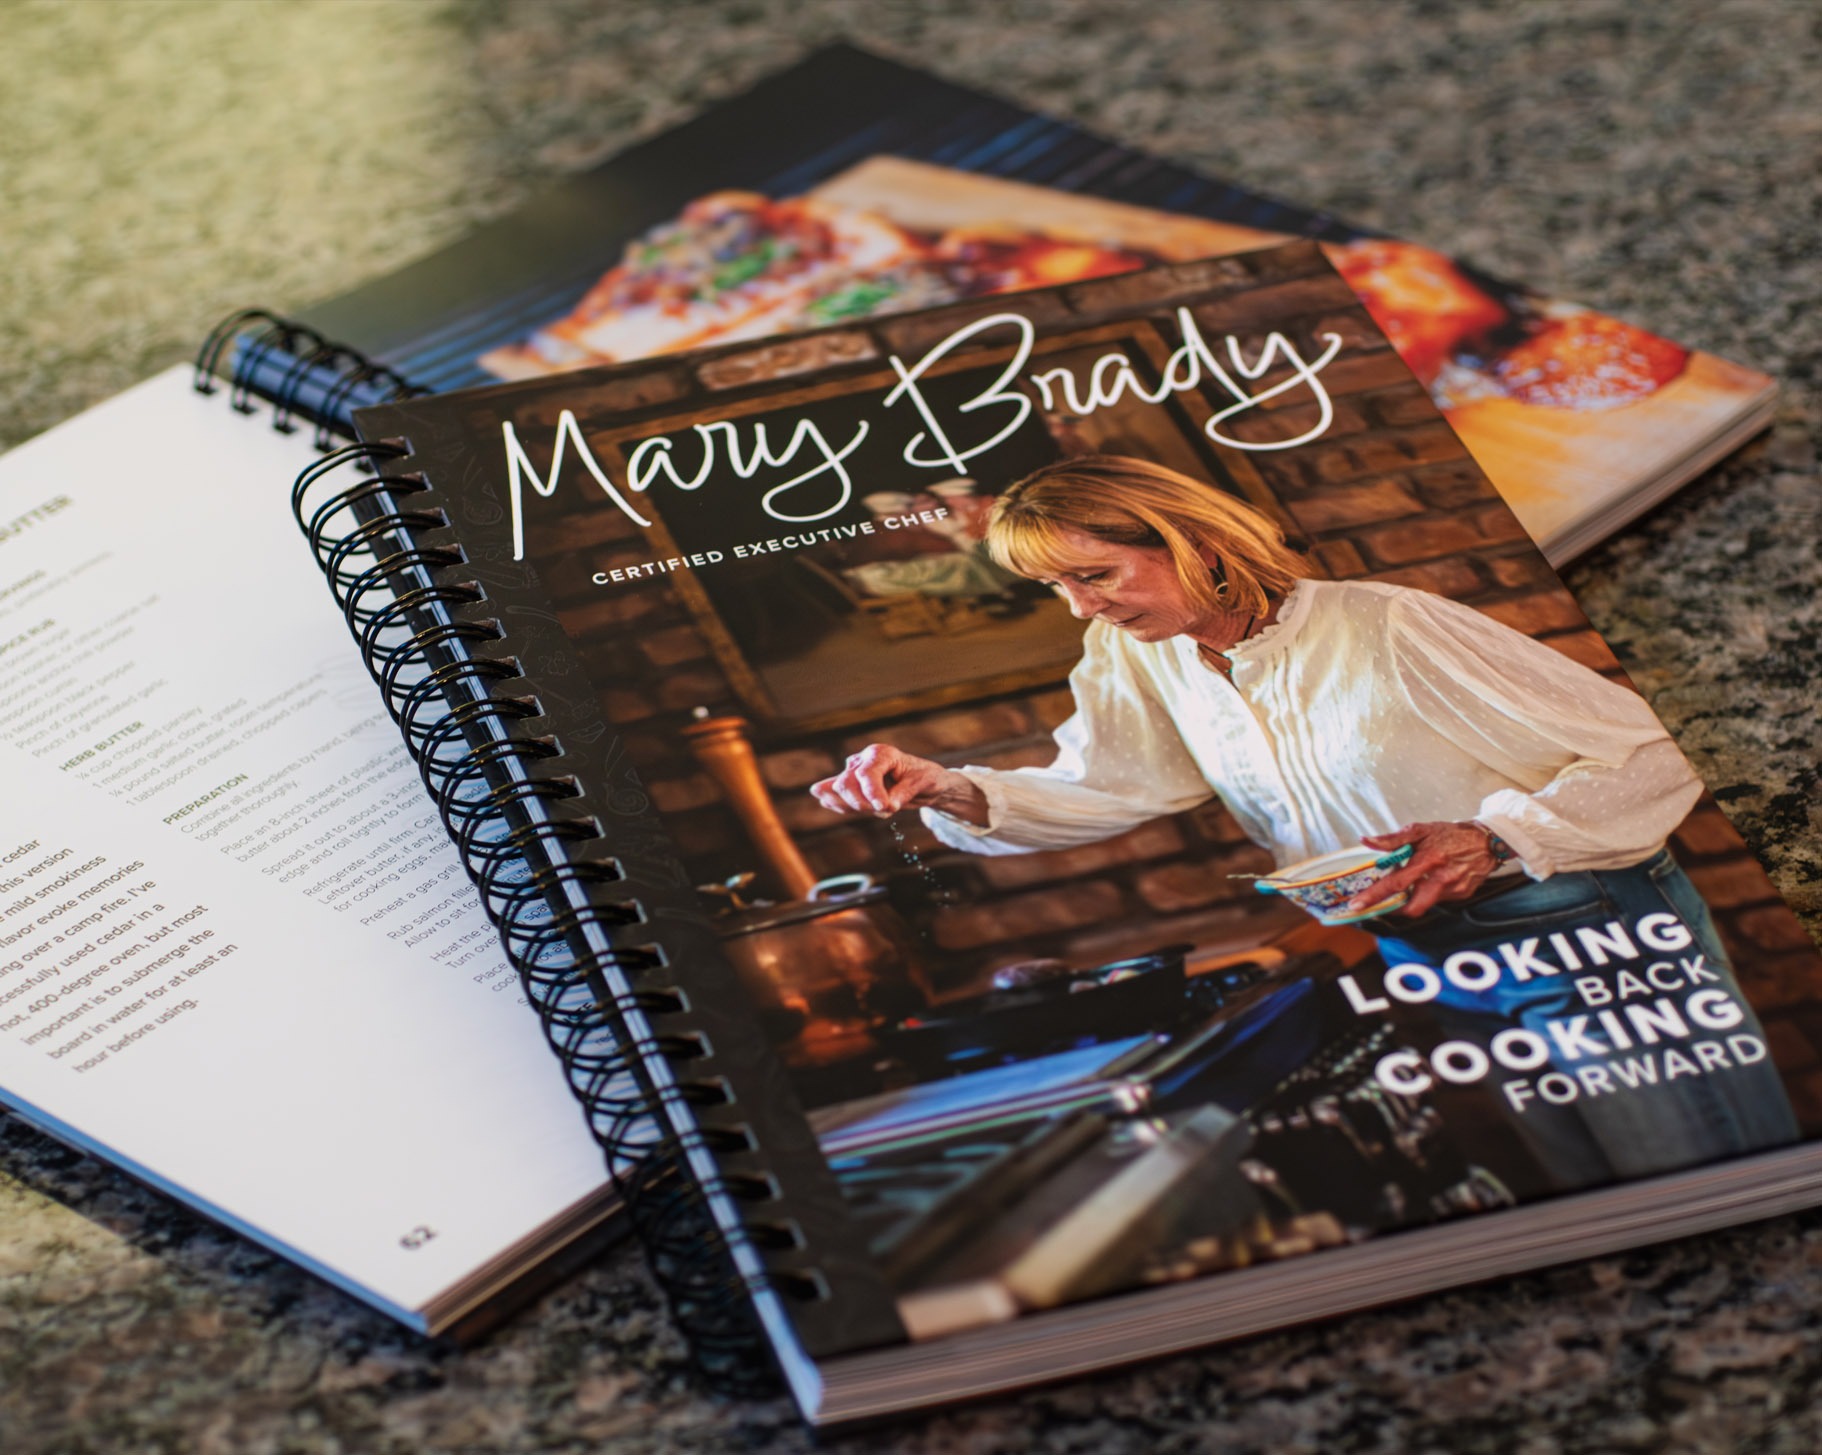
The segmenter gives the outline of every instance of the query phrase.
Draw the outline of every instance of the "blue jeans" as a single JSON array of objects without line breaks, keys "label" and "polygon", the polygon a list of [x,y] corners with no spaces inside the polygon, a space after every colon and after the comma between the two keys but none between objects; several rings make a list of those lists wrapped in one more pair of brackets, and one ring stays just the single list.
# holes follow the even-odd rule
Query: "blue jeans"
[{"label": "blue jeans", "polygon": [[[1520,1028],[1531,1036],[1505,1039],[1522,1068],[1493,1063],[1484,1083],[1550,1184],[1565,1189],[1665,1171],[1793,1142],[1799,1133],[1782,1080],[1766,1053],[1762,1027],[1741,992],[1708,908],[1667,849],[1631,868],[1558,874],[1408,920],[1391,917],[1374,926],[1389,974],[1400,965],[1427,966],[1443,989],[1426,1005],[1443,1040],[1462,1040],[1486,1051],[1501,1031]],[[1455,979],[1442,972],[1455,955]]]}]

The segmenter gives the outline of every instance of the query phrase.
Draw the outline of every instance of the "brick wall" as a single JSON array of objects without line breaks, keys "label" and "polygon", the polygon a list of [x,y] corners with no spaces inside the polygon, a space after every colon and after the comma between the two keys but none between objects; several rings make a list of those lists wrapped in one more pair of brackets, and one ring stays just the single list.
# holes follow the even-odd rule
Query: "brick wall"
[{"label": "brick wall", "polygon": [[[1318,441],[1278,453],[1225,452],[1223,466],[1277,503],[1327,577],[1391,581],[1461,599],[1602,673],[1624,680],[1620,667],[1352,294],[1312,248],[1242,256],[1069,287],[1031,298],[1039,323],[1096,324],[1138,305],[1167,310],[1213,286],[1233,290],[1195,310],[1208,335],[1235,334],[1252,358],[1271,329],[1302,342],[1333,331],[1346,343],[1321,376],[1334,402],[1334,421]],[[952,984],[1006,959],[1053,953],[1087,964],[1170,941],[1249,933],[1284,908],[1229,877],[1270,866],[1215,804],[1090,847],[999,859],[943,851],[911,816],[900,815],[901,843],[886,824],[829,815],[803,791],[865,743],[881,741],[946,762],[1008,767],[1049,761],[1051,732],[1072,710],[1061,684],[858,727],[804,734],[759,729],[762,768],[782,818],[819,874],[888,870],[917,879],[903,852],[914,851],[957,896],[926,923]],[[691,866],[705,882],[755,865],[755,857],[712,780],[696,766],[678,732],[698,705],[718,714],[746,711],[676,591],[661,581],[611,592],[588,586],[577,550],[594,571],[646,560],[650,546],[618,512],[572,507],[545,522],[534,558],[572,553],[549,574],[566,625],[585,648],[607,718],[617,724]],[[1750,974],[1781,1064],[1815,1089],[1805,1114],[1822,1126],[1822,1008],[1805,1004],[1817,971],[1814,950],[1717,808],[1704,801],[1677,846]],[[925,318],[886,320],[767,345],[734,348],[602,385],[595,402],[604,419],[711,404],[724,392],[920,350],[1002,299]],[[1239,438],[1286,439],[1315,421],[1304,391],[1291,391],[1280,408],[1229,422]]]}]

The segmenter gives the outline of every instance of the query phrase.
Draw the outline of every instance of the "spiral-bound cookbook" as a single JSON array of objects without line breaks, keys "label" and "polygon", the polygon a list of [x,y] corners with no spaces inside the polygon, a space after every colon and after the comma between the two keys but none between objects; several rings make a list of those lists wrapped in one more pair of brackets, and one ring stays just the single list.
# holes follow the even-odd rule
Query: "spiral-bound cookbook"
[{"label": "spiral-bound cookbook", "polygon": [[830,1426],[1012,1388],[1822,1201],[1822,1107],[1813,1032],[1822,961],[1666,732],[1324,250],[1304,242],[356,412],[362,442],[299,479],[297,515],[488,907],[611,1151],[622,1192],[705,1362],[732,1378],[774,1364],[810,1420]]},{"label": "spiral-bound cookbook", "polygon": [[[1773,388],[1763,376],[1616,320],[839,45],[388,278],[290,320],[255,311],[228,320],[203,344],[197,387],[175,370],[12,453],[0,467],[0,650],[10,668],[0,732],[13,754],[0,867],[0,1089],[6,1104],[425,1330],[470,1325],[586,1251],[620,1202],[599,1155],[653,1135],[642,1090],[592,988],[602,874],[531,774],[538,717],[468,653],[486,647],[466,590],[375,568],[392,533],[433,529],[412,499],[335,469],[309,483],[299,508],[392,713],[383,713],[258,482],[292,478],[346,433],[357,405],[658,355],[666,362],[616,375],[619,408],[687,410],[703,386],[693,350],[832,325],[811,351],[763,355],[766,379],[884,358],[891,319],[918,310],[1314,237],[1368,308],[1393,343],[1329,365],[1333,448],[1284,452],[1331,489],[1298,505],[1300,530],[1372,526],[1376,545],[1323,544],[1322,568],[1526,597],[1536,561],[1463,564],[1510,521],[1421,395],[1427,393],[1555,560],[1590,544],[1764,426]],[[786,985],[759,1006],[755,1023],[815,1046],[788,1060],[813,1109],[854,1090],[845,1067],[875,1054],[870,1027],[994,976],[1116,965],[1133,938],[1113,928],[1143,903],[1197,944],[1209,924],[1283,901],[1215,895],[1179,861],[1217,841],[1247,871],[1245,833],[1208,813],[1126,829],[1147,854],[1082,887],[1042,865],[1125,863],[1099,839],[1033,858],[941,845],[901,814],[908,861],[803,792],[860,749],[873,723],[922,724],[901,746],[935,762],[982,742],[1002,768],[1047,763],[1074,648],[1049,598],[969,545],[991,505],[967,458],[936,479],[854,481],[858,514],[794,559],[781,588],[704,523],[641,516],[677,549],[608,563],[577,611],[621,655],[573,679],[577,699],[650,710],[610,736],[651,783],[614,797],[665,811],[648,864],[673,864],[668,914],[746,916],[752,953],[788,962],[834,922],[911,945],[940,902],[945,969],[891,990],[827,967],[838,1015]],[[672,1160],[625,1161],[686,1303],[709,1319],[732,1285],[690,1281],[693,1223],[664,1220],[688,1201]],[[869,1266],[868,1238],[829,1218],[806,1267]],[[815,447],[793,428],[766,446],[728,435],[721,467],[757,480],[773,452]],[[526,429],[519,487],[535,534],[549,447]],[[1043,406],[1057,450],[1106,379]],[[839,653],[826,625],[864,623],[877,650]],[[548,706],[567,657],[527,659]],[[669,476],[647,452],[645,485],[695,478],[680,453]],[[757,543],[783,538],[763,507],[741,519]],[[786,518],[826,474],[771,497]],[[1239,435],[1311,407],[1237,416]],[[1360,414],[1352,401],[1377,391],[1405,413]],[[1033,936],[1024,970],[991,947]],[[740,383],[738,351],[712,375],[717,390]],[[548,1042],[572,1065],[569,1088],[549,1074]],[[517,926],[499,946],[482,904]],[[957,876],[992,895],[969,912]],[[635,515],[649,492],[616,485]],[[1098,1018],[1086,988],[1066,1004]]]}]

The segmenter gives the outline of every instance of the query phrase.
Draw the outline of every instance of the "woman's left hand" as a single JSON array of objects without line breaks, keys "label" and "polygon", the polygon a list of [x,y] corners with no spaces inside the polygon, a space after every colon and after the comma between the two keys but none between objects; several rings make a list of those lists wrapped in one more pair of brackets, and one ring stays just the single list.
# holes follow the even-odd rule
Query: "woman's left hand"
[{"label": "woman's left hand", "polygon": [[1487,830],[1475,823],[1429,822],[1406,825],[1388,834],[1362,837],[1363,845],[1386,852],[1408,844],[1416,846],[1410,861],[1355,895],[1345,906],[1350,914],[1369,908],[1408,888],[1412,898],[1397,913],[1407,917],[1419,916],[1438,904],[1469,898],[1499,865],[1490,845]]}]

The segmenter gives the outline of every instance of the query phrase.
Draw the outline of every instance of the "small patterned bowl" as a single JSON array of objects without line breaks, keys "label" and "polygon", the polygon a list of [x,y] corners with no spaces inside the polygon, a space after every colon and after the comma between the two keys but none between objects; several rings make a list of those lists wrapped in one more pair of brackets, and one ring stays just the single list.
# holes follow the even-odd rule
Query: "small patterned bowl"
[{"label": "small patterned bowl", "polygon": [[1414,846],[1406,845],[1386,853],[1362,847],[1336,851],[1289,866],[1253,881],[1260,893],[1277,894],[1291,900],[1326,925],[1348,924],[1393,912],[1409,902],[1410,892],[1405,890],[1361,912],[1348,914],[1342,908],[1354,895],[1411,860]]}]

